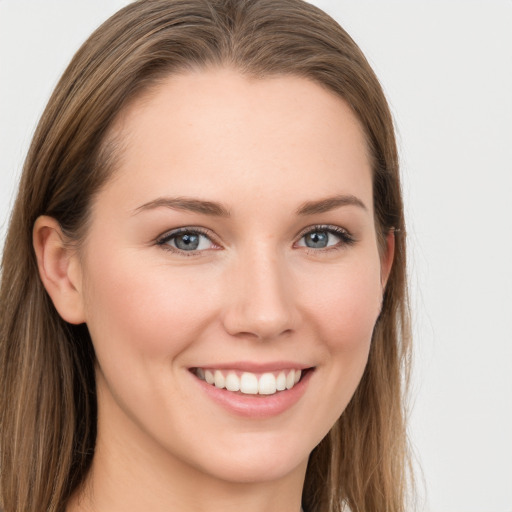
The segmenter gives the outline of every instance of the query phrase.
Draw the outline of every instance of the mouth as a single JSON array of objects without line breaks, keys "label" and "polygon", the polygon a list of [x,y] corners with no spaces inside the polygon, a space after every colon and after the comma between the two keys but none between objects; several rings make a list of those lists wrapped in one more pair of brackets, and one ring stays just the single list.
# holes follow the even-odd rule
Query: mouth
[{"label": "mouth", "polygon": [[226,369],[204,368],[197,367],[190,369],[191,373],[199,379],[216,388],[220,389],[224,389],[230,392],[241,395],[262,395],[267,396],[276,394],[293,389],[313,368],[307,368],[303,369],[295,368],[282,369],[277,371],[256,373],[231,369]]}]

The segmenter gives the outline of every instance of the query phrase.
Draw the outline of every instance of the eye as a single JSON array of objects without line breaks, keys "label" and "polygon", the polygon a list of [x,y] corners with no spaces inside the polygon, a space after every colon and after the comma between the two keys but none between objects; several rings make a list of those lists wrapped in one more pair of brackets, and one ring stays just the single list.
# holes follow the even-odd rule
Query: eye
[{"label": "eye", "polygon": [[335,226],[316,226],[303,233],[296,246],[309,248],[310,249],[326,249],[340,247],[347,245],[353,244],[355,240],[353,238],[345,229]]},{"label": "eye", "polygon": [[174,230],[160,237],[157,241],[157,245],[163,246],[165,249],[172,250],[179,252],[192,252],[218,248],[218,246],[212,241],[210,237],[201,230],[197,228],[179,228],[181,229]]}]

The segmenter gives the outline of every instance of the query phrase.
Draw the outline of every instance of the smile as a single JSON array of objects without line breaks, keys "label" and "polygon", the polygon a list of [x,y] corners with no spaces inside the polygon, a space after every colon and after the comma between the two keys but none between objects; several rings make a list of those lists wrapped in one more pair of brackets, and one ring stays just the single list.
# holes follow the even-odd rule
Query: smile
[{"label": "smile", "polygon": [[217,388],[248,395],[273,395],[281,391],[290,390],[300,381],[302,374],[300,369],[285,369],[273,372],[258,373],[246,372],[242,372],[235,370],[205,369],[201,368],[194,368],[192,371],[198,378]]}]

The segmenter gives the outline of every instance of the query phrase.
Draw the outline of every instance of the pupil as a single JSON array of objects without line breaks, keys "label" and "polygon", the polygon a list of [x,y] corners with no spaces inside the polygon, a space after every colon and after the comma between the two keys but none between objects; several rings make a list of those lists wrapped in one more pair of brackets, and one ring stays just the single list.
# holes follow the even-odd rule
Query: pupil
[{"label": "pupil", "polygon": [[199,245],[199,236],[196,234],[184,234],[177,237],[175,241],[176,245],[179,249],[186,250],[196,250]]},{"label": "pupil", "polygon": [[311,233],[306,236],[306,245],[311,248],[323,248],[327,246],[328,238],[328,233],[323,231]]}]

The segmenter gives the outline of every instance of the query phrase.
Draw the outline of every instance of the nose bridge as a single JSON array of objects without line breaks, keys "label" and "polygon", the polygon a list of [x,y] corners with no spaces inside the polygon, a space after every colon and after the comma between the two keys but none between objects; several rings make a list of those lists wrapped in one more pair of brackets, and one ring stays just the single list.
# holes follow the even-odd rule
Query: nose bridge
[{"label": "nose bridge", "polygon": [[295,328],[296,314],[293,299],[292,281],[289,279],[287,266],[283,257],[270,241],[252,248],[239,255],[230,275],[230,297],[228,309],[225,316],[225,327],[230,334],[237,335],[251,335],[260,339],[270,339],[290,331]]}]

